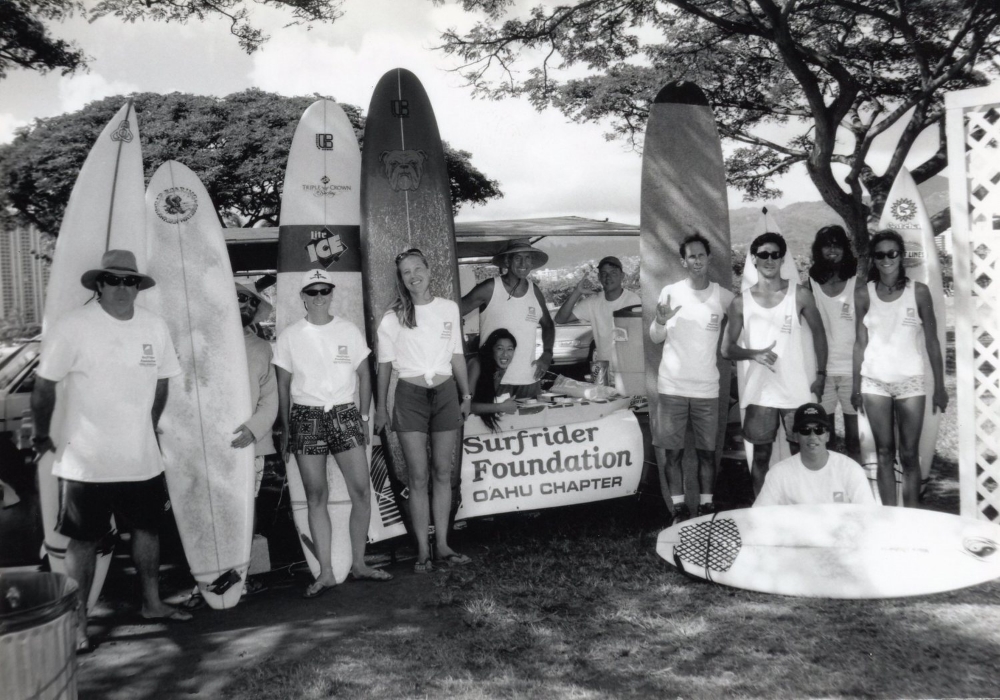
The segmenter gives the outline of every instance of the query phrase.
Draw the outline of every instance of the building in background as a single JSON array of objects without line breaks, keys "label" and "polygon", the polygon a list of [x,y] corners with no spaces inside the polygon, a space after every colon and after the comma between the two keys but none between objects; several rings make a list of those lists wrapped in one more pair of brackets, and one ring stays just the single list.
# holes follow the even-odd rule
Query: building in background
[{"label": "building in background", "polygon": [[49,265],[35,254],[45,249],[41,234],[33,227],[18,226],[0,232],[0,319],[18,318],[24,324],[41,324],[44,309],[45,291],[49,276]]}]

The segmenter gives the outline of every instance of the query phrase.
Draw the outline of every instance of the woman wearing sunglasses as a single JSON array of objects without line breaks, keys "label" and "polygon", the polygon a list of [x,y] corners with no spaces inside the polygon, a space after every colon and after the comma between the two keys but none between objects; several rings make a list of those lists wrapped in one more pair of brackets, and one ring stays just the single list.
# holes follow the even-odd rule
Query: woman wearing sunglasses
[{"label": "woman wearing sunglasses", "polygon": [[882,230],[873,235],[870,242],[870,259],[867,285],[856,288],[856,338],[854,351],[852,405],[868,417],[876,445],[878,464],[877,479],[880,496],[884,505],[897,505],[894,469],[895,455],[898,450],[903,472],[903,505],[911,507],[918,505],[920,485],[919,445],[926,400],[924,349],[931,364],[934,380],[932,400],[935,412],[945,410],[948,400],[944,385],[943,361],[936,330],[937,319],[928,287],[924,284],[907,278],[903,264],[904,244],[901,236],[893,230]]},{"label": "woman wearing sunglasses", "polygon": [[[451,503],[452,477],[458,432],[469,412],[471,400],[463,351],[459,310],[456,302],[431,295],[430,289],[431,273],[426,259],[419,249],[409,249],[395,257],[397,297],[381,320],[378,331],[377,408],[374,427],[377,432],[389,424],[387,404],[391,370],[398,372],[391,426],[400,440],[409,475],[410,511],[419,554],[413,571],[420,574],[434,571],[427,534],[432,516],[435,528],[435,561],[450,565],[469,564],[470,558],[451,549],[447,540]],[[428,497],[428,484],[433,479],[432,498]]]},{"label": "woman wearing sunglasses", "polygon": [[[314,598],[336,585],[331,558],[332,527],[328,510],[327,454],[333,454],[346,483],[351,502],[349,528],[352,551],[352,578],[387,582],[393,577],[388,573],[365,565],[365,547],[370,517],[370,482],[366,448],[369,438],[366,424],[371,402],[370,370],[366,358],[371,353],[360,330],[350,321],[331,315],[330,308],[334,287],[332,275],[324,270],[311,270],[303,274],[300,296],[307,315],[281,332],[277,340],[273,362],[276,366],[283,456],[294,452],[306,494],[309,526],[321,573],[302,597]],[[355,403],[356,392],[360,400],[360,409]]]}]

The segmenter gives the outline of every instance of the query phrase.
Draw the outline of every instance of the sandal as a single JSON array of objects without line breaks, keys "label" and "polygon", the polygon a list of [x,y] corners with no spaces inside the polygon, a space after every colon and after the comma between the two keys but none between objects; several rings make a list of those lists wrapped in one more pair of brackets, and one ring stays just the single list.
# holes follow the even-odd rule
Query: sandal
[{"label": "sandal", "polygon": [[432,561],[429,559],[422,562],[418,560],[414,565],[414,573],[419,574],[423,574],[432,573],[434,570],[434,566]]},{"label": "sandal", "polygon": [[380,569],[373,569],[370,573],[362,574],[356,574],[352,571],[349,575],[349,579],[356,581],[368,581],[387,582],[392,580],[393,578],[392,574]]},{"label": "sandal", "polygon": [[335,587],[336,584],[327,585],[320,583],[317,581],[309,586],[302,595],[302,598],[307,599],[311,599],[319,597],[331,589]]},{"label": "sandal", "polygon": [[450,566],[457,566],[469,564],[473,561],[469,556],[455,552],[441,557],[436,558],[436,562]]}]

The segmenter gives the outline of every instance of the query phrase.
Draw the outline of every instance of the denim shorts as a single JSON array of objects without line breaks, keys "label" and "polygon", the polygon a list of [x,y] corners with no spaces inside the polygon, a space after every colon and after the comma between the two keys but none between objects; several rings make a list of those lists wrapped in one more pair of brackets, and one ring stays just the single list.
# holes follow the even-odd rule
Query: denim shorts
[{"label": "denim shorts", "polygon": [[792,428],[795,409],[782,409],[751,404],[746,407],[743,423],[743,438],[752,444],[772,444],[776,438],[780,418],[788,439],[796,442]]},{"label": "denim shorts", "polygon": [[658,394],[652,429],[654,446],[669,450],[680,450],[684,448],[686,430],[690,422],[695,441],[695,449],[709,451],[716,450],[719,410],[719,398],[693,398],[662,394]]},{"label": "denim shorts", "polygon": [[459,399],[457,385],[453,377],[435,387],[420,386],[406,381],[398,381],[395,392],[392,427],[396,432],[445,432],[457,429],[462,425],[461,405]]},{"label": "denim shorts", "polygon": [[366,442],[366,428],[361,419],[360,413],[354,402],[335,406],[325,412],[322,406],[306,406],[293,404],[290,417],[290,433],[289,448],[293,454],[317,455],[338,454],[359,447],[365,448]]}]

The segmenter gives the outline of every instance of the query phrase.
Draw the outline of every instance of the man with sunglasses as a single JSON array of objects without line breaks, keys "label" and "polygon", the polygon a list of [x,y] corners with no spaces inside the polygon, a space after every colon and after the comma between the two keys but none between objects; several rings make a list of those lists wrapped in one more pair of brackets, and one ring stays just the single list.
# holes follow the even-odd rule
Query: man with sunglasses
[{"label": "man with sunglasses", "polygon": [[800,449],[799,453],[774,465],[767,474],[763,486],[753,506],[843,503],[866,505],[876,505],[867,477],[859,464],[843,454],[829,451],[827,445],[830,435],[828,414],[820,404],[808,403],[801,406],[795,411],[793,429],[798,439]]},{"label": "man with sunglasses", "polygon": [[[162,460],[158,445],[157,424],[167,400],[169,378],[182,374],[165,320],[134,303],[139,292],[155,285],[153,278],[138,272],[134,253],[124,250],[109,250],[104,254],[100,268],[87,271],[80,280],[84,287],[95,292],[97,302],[67,313],[46,330],[32,400],[35,428],[34,447],[39,456],[49,451],[56,451],[53,474],[59,478],[60,508],[55,530],[69,538],[65,560],[68,574],[77,581],[79,602],[78,653],[86,653],[94,648],[86,633],[86,601],[93,580],[97,545],[110,528],[110,516],[114,514],[118,527],[132,530],[132,553],[142,586],[142,618],[180,622],[191,620],[191,615],[163,603],[158,592],[159,553],[159,526],[167,503]],[[49,433],[59,386],[58,401],[66,403],[56,445]]]},{"label": "man with sunglasses", "polygon": [[[779,422],[784,426],[793,454],[797,449],[788,420],[797,407],[812,400],[821,400],[824,392],[827,358],[827,345],[825,331],[811,291],[798,283],[797,272],[792,264],[782,277],[782,263],[788,250],[784,238],[776,232],[765,232],[752,241],[750,250],[759,281],[733,299],[728,312],[728,322],[722,353],[726,359],[748,362],[739,403],[744,410],[743,437],[753,445],[751,473],[755,495],[759,493],[767,473]],[[802,336],[801,318],[811,329],[816,360],[815,377],[807,376]]]}]

